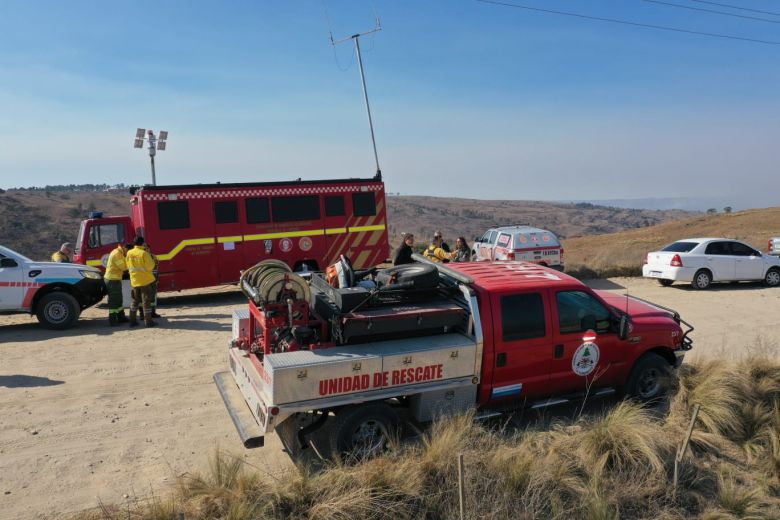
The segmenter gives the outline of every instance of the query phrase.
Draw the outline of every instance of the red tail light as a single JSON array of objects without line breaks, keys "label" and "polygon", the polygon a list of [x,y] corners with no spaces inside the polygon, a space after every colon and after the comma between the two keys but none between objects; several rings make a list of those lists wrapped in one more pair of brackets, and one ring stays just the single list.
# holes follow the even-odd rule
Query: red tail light
[{"label": "red tail light", "polygon": [[768,242],[768,252],[772,253],[774,248],[773,245],[773,240],[770,239]]},{"label": "red tail light", "polygon": [[648,259],[649,253],[646,253],[644,257],[643,265],[644,264],[648,264]]},{"label": "red tail light", "polygon": [[515,260],[515,252],[508,252],[507,255],[507,260]]},{"label": "red tail light", "polygon": [[670,265],[674,267],[683,267],[682,261],[680,256],[677,254],[675,254],[672,259]]},{"label": "red tail light", "polygon": [[559,260],[561,265],[563,265],[564,261],[564,249],[562,248],[561,247],[559,257],[560,255],[560,260]]}]

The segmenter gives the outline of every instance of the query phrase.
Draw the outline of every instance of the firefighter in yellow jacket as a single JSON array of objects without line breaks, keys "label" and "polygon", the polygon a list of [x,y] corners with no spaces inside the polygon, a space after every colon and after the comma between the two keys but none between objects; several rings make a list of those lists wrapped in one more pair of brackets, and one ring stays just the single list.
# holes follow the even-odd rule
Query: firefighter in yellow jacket
[{"label": "firefighter in yellow jacket", "polygon": [[125,315],[122,292],[122,279],[127,272],[126,255],[132,244],[119,244],[109,255],[106,265],[106,269],[104,277],[108,295],[109,321],[110,326],[114,326],[129,321]]},{"label": "firefighter in yellow jacket", "polygon": [[133,327],[138,325],[137,316],[139,306],[143,306],[145,326],[150,327],[157,325],[152,318],[151,306],[152,302],[152,290],[155,280],[154,271],[155,265],[150,253],[143,247],[144,243],[143,237],[137,237],[134,243],[135,247],[127,252],[126,262],[130,276],[132,291],[132,303],[130,309],[129,326]]},{"label": "firefighter in yellow jacket", "polygon": [[436,263],[446,263],[453,259],[453,254],[445,251],[442,247],[443,239],[439,233],[435,234],[431,243],[425,251],[423,256]]}]

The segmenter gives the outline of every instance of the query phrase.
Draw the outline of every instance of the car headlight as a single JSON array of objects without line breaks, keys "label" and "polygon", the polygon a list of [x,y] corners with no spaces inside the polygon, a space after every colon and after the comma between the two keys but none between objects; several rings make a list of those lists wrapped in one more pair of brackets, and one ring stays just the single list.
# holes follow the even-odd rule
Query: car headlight
[{"label": "car headlight", "polygon": [[102,279],[102,275],[98,272],[86,270],[80,270],[81,275],[85,278],[94,279]]}]

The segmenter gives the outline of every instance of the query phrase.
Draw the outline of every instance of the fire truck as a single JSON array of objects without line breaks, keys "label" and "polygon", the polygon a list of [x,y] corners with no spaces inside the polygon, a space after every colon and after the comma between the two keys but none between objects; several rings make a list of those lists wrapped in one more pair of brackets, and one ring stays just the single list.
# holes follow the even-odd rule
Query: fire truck
[{"label": "fire truck", "polygon": [[355,269],[383,263],[389,254],[384,186],[380,178],[257,183],[145,186],[131,189],[131,216],[106,216],[93,214],[81,223],[76,245],[75,262],[102,268],[108,256],[118,243],[132,242],[135,236],[143,236],[159,261],[159,291],[173,291],[238,282],[241,270],[269,258],[281,260],[295,271],[320,270],[331,264],[343,254],[353,259]]},{"label": "fire truck", "polygon": [[336,282],[313,272],[307,282],[283,266],[264,263],[249,269],[240,284],[249,301],[248,308],[233,311],[233,336],[227,348],[229,369],[213,376],[245,448],[263,446],[265,435],[276,432],[291,455],[300,454],[316,438],[321,441],[317,451],[328,455],[377,453],[407,423],[421,425],[436,418],[474,410],[479,419],[527,408],[537,408],[617,392],[645,401],[660,398],[668,387],[670,370],[680,366],[693,341],[688,337],[693,328],[671,309],[625,295],[593,290],[569,275],[537,264],[515,261],[433,264],[416,254],[417,263],[388,269],[351,270],[346,259],[340,260],[344,275]]}]

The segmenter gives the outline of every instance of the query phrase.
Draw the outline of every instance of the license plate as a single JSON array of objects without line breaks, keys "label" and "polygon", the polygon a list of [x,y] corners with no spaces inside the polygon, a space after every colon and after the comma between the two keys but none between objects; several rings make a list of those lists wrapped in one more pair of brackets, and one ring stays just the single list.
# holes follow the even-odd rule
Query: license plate
[{"label": "license plate", "polygon": [[650,276],[655,277],[660,277],[662,274],[662,272],[660,271],[649,271]]}]

